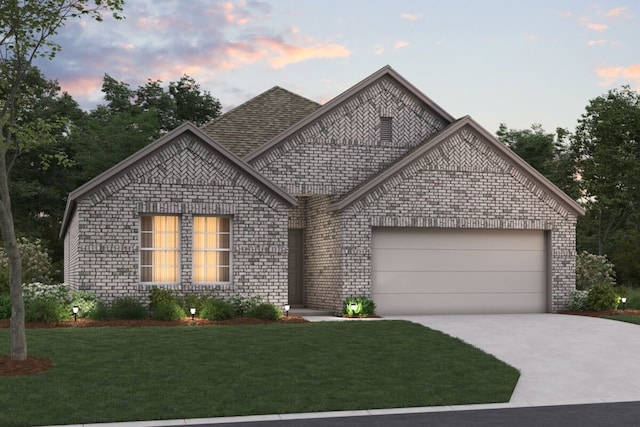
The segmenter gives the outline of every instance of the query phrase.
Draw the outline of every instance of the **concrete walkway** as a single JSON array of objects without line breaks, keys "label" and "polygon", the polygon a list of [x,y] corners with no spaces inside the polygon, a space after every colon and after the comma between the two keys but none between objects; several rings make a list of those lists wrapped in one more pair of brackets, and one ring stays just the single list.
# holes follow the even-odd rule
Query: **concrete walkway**
[{"label": "concrete walkway", "polygon": [[531,314],[527,315],[459,315],[387,317],[415,322],[459,338],[506,362],[520,370],[521,376],[509,403],[519,406],[532,406],[633,401],[640,401],[640,326],[617,321],[579,316],[552,314]]}]

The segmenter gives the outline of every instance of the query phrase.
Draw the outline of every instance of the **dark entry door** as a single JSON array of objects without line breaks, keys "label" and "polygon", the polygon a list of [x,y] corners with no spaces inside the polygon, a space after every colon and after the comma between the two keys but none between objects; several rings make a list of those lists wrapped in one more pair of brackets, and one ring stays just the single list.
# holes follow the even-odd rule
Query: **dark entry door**
[{"label": "dark entry door", "polygon": [[303,261],[303,230],[299,229],[290,229],[288,232],[288,247],[289,251],[288,260],[288,296],[289,304],[301,306],[303,305]]}]

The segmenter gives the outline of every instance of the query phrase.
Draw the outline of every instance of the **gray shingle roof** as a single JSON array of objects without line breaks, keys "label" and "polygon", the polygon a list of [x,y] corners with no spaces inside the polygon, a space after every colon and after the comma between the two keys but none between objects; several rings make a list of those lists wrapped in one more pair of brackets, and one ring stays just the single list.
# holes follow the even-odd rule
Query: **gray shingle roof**
[{"label": "gray shingle roof", "polygon": [[322,106],[315,102],[277,86],[276,86],[200,127],[207,135],[223,145],[239,157],[243,157],[276,136]]}]

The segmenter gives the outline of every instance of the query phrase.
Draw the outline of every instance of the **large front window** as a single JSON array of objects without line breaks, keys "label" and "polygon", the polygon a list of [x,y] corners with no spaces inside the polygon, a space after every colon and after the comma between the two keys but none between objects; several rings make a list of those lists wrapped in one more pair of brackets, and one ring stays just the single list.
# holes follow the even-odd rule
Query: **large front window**
[{"label": "large front window", "polygon": [[197,283],[205,283],[230,282],[231,257],[231,220],[227,217],[195,216],[193,230],[193,280]]},{"label": "large front window", "polygon": [[179,270],[179,216],[142,216],[141,219],[140,269],[142,282],[165,283],[173,283],[178,282]]}]

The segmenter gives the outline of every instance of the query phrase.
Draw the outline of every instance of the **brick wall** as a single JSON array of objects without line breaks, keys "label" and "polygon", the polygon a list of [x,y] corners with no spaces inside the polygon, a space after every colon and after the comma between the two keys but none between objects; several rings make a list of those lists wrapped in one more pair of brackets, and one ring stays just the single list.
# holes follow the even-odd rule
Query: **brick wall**
[{"label": "brick wall", "polygon": [[575,288],[575,227],[577,218],[513,166],[488,147],[475,133],[463,129],[433,151],[421,157],[401,174],[394,177],[343,211],[346,226],[343,232],[342,251],[350,254],[344,270],[344,292],[348,295],[371,295],[371,227],[418,227],[551,230],[551,260],[552,310],[557,311],[566,308],[571,291]]},{"label": "brick wall", "polygon": [[[272,181],[291,194],[303,195],[307,194],[342,195],[385,168],[427,138],[446,126],[445,122],[426,108],[389,78],[384,78],[364,90],[359,94],[336,108],[321,119],[311,124],[287,140],[252,161],[251,165]],[[393,117],[393,137],[391,141],[380,141],[380,120],[382,116]]]},{"label": "brick wall", "polygon": [[[162,285],[181,293],[205,293],[227,297],[233,294],[249,296],[257,295],[281,307],[287,300],[287,206],[228,162],[217,155],[206,145],[189,137],[183,136],[163,146],[152,155],[110,181],[93,194],[78,200],[75,215],[66,237],[65,280],[73,287],[93,292],[101,299],[108,301],[117,297],[128,296],[146,300],[151,286],[139,284],[139,217],[143,214],[179,214],[181,231],[180,282],[174,285]],[[228,285],[197,285],[192,283],[191,274],[193,215],[228,215],[232,217],[233,248],[232,253],[232,282]]]}]

